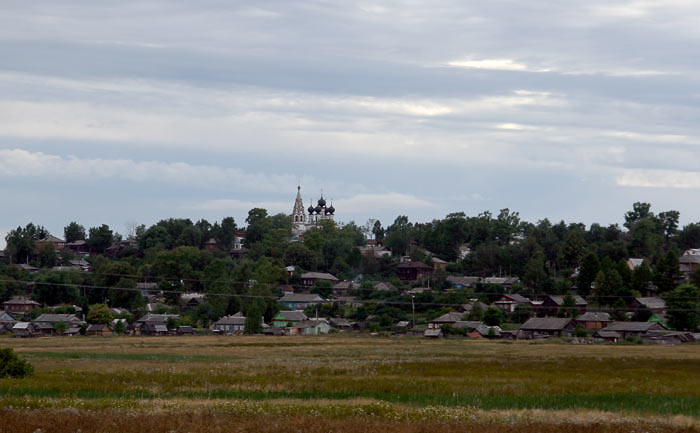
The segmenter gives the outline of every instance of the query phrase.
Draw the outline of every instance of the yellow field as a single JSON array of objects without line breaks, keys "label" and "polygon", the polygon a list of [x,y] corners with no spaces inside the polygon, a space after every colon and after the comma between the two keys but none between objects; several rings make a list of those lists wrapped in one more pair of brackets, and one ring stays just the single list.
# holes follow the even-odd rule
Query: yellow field
[{"label": "yellow field", "polygon": [[27,379],[0,379],[0,431],[101,431],[286,431],[285,425],[295,431],[612,431],[700,431],[700,346],[621,346],[455,340],[428,340],[416,338],[357,337],[336,335],[325,337],[159,337],[0,339],[0,346],[12,348],[36,367],[36,375]]}]

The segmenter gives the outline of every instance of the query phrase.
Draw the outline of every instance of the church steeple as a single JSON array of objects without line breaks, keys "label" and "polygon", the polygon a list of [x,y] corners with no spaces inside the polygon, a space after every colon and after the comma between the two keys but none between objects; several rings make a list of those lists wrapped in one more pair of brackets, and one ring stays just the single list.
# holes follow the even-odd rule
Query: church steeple
[{"label": "church steeple", "polygon": [[293,223],[303,223],[305,220],[305,211],[304,206],[300,192],[300,186],[299,184],[297,194],[294,206],[292,215],[292,219]]}]

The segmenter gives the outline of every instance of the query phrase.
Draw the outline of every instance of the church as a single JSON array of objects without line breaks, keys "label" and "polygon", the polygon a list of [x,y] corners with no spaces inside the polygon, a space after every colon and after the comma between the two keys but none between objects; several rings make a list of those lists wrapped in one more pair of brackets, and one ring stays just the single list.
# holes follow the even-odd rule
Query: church
[{"label": "church", "polygon": [[292,214],[292,235],[298,236],[303,234],[323,220],[333,220],[335,209],[332,204],[326,208],[326,201],[322,194],[315,207],[311,204],[305,211],[300,191],[300,186],[298,186],[298,190]]}]

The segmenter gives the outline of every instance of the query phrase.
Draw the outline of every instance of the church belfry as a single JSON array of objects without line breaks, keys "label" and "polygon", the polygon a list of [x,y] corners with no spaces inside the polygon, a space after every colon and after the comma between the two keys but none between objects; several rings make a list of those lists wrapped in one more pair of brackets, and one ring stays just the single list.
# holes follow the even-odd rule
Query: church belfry
[{"label": "church belfry", "polygon": [[292,219],[293,235],[301,235],[316,225],[323,220],[334,220],[334,215],[335,209],[332,204],[327,207],[327,203],[322,194],[315,207],[312,202],[308,209],[308,215],[306,215],[302,198],[300,192],[300,186],[298,186],[298,190],[292,214]]}]

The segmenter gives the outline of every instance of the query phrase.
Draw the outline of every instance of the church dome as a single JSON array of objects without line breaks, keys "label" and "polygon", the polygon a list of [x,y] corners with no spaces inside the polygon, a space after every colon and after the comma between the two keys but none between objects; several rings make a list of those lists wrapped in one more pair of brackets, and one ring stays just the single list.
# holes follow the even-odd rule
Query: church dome
[{"label": "church dome", "polygon": [[318,201],[318,207],[324,207],[326,206],[326,202],[322,195],[321,197]]},{"label": "church dome", "polygon": [[332,215],[335,211],[335,209],[331,203],[331,206],[330,207],[326,209],[326,213]]},{"label": "church dome", "polygon": [[322,213],[323,209],[320,205],[315,208],[315,212],[320,215]]},{"label": "church dome", "polygon": [[313,214],[315,210],[313,206],[314,205],[310,205],[308,209],[307,209],[309,214]]}]

